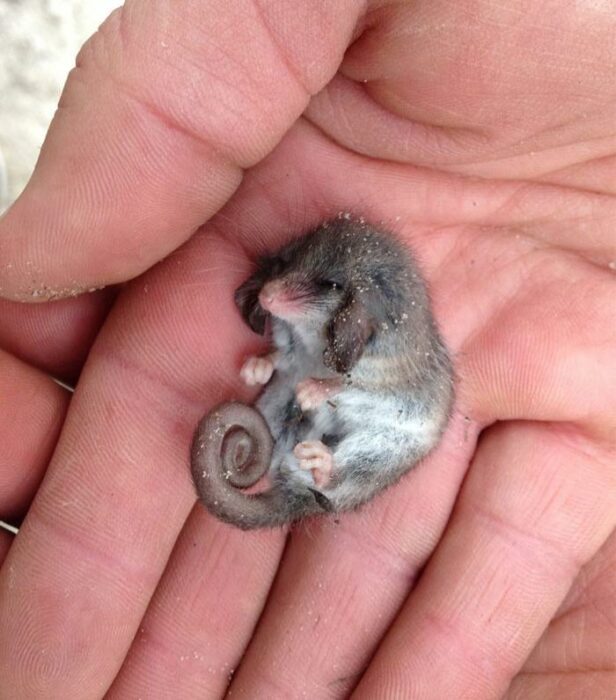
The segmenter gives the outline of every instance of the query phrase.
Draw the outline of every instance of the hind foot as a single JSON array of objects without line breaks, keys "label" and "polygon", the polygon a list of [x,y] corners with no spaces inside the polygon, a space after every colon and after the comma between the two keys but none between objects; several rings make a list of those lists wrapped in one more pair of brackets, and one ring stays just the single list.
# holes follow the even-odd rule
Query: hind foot
[{"label": "hind foot", "polygon": [[325,487],[329,484],[334,464],[333,461],[333,456],[329,449],[320,441],[306,441],[297,444],[293,451],[294,455],[298,459],[300,469],[311,471],[315,485],[319,488]]}]

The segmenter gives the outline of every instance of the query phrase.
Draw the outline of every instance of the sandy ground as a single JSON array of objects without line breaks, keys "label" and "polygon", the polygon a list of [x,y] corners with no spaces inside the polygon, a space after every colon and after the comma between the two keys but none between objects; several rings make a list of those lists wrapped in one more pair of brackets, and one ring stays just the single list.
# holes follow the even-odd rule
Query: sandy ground
[{"label": "sandy ground", "polygon": [[74,64],[75,57],[80,47],[114,8],[122,4],[121,0],[0,0],[0,211],[8,205],[23,189],[32,171],[47,129],[56,107],[67,74]]}]

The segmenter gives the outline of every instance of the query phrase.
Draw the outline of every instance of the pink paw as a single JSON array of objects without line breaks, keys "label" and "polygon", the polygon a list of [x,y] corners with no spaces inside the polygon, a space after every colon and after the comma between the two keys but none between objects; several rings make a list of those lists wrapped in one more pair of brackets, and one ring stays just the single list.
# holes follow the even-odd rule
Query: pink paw
[{"label": "pink paw", "polygon": [[261,357],[252,356],[247,359],[241,369],[240,376],[247,386],[264,385],[269,381],[274,371],[274,363],[269,355]]},{"label": "pink paw", "polygon": [[300,469],[311,470],[315,485],[319,488],[326,486],[330,481],[333,468],[333,457],[329,449],[321,441],[305,441],[297,444],[293,452],[299,462]]},{"label": "pink paw", "polygon": [[302,411],[308,411],[317,408],[329,398],[337,393],[338,387],[329,380],[321,380],[309,378],[297,383],[295,391],[297,401]]}]

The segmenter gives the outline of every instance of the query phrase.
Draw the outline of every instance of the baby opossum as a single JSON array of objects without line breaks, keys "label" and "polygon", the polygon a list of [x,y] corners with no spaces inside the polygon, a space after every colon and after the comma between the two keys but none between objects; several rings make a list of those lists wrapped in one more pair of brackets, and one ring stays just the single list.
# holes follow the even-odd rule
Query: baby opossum
[{"label": "baby opossum", "polygon": [[[233,401],[217,407],[201,421],[192,444],[192,476],[202,503],[217,517],[242,529],[279,526],[318,513],[339,512],[359,506],[396,481],[437,444],[449,418],[453,397],[453,374],[450,359],[433,320],[425,284],[408,250],[393,238],[366,223],[339,216],[259,261],[256,272],[236,291],[235,300],[245,321],[259,334],[264,334],[269,319],[275,351],[265,356],[248,358],[240,373],[246,383],[266,385],[254,408]],[[238,490],[255,484],[267,472],[271,486],[265,492],[248,494]]]}]

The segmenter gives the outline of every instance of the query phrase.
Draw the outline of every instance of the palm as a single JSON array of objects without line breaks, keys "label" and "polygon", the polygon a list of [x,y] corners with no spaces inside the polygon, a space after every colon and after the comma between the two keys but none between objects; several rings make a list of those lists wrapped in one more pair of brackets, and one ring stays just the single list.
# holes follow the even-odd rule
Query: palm
[{"label": "palm", "polygon": [[[574,625],[549,624],[581,566],[593,556],[613,528],[610,415],[614,415],[614,283],[607,264],[613,259],[614,206],[605,172],[605,139],[580,140],[589,123],[600,128],[610,108],[572,97],[575,72],[533,71],[525,53],[508,45],[510,63],[498,51],[499,32],[476,60],[461,60],[455,48],[475,46],[480,39],[468,17],[460,43],[434,41],[435,30],[413,35],[398,18],[409,31],[388,44],[374,32],[352,49],[338,77],[268,159],[251,172],[226,209],[184,247],[124,292],[94,347],[50,471],[7,563],[28,568],[28,580],[52,579],[52,587],[3,591],[19,615],[7,614],[0,641],[2,675],[17,679],[8,640],[17,654],[33,596],[39,620],[43,598],[69,611],[71,653],[102,687],[123,661],[125,645],[104,638],[85,652],[91,623],[61,601],[69,583],[69,602],[92,580],[97,580],[96,603],[112,639],[130,639],[193,500],[185,456],[192,429],[206,406],[241,390],[236,370],[255,340],[233,314],[232,291],[249,269],[247,255],[339,209],[353,209],[400,232],[418,254],[432,289],[436,313],[454,355],[459,379],[456,413],[440,449],[400,485],[355,515],[311,524],[294,532],[281,563],[282,533],[243,535],[210,520],[199,508],[191,512],[111,694],[170,693],[184,697],[207,688],[213,697],[225,690],[230,669],[238,666],[231,689],[257,696],[340,697],[357,685],[359,698],[399,693],[404,697],[490,696],[504,692],[537,640],[547,630],[510,692],[544,697],[589,682],[592,698],[602,692],[603,674],[560,676],[558,649],[585,638]],[[613,546],[590,563],[600,574],[581,576],[566,606],[593,605],[613,570]],[[69,581],[43,557],[18,558],[44,532],[50,534],[43,548],[61,562],[85,551],[84,563]],[[592,636],[611,629],[598,618],[572,670],[606,667],[612,661]],[[67,502],[67,493],[78,503],[97,502],[93,510],[64,509],[51,527],[49,503]],[[36,636],[37,649],[45,648],[57,624],[49,611]],[[449,8],[436,9],[427,22],[443,28],[459,21]],[[369,80],[369,100],[346,79]],[[77,460],[86,466],[73,478],[64,466]],[[388,108],[373,119],[371,98]],[[495,69],[485,57],[499,55]]]}]

